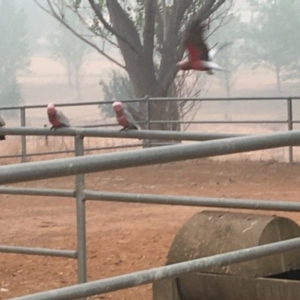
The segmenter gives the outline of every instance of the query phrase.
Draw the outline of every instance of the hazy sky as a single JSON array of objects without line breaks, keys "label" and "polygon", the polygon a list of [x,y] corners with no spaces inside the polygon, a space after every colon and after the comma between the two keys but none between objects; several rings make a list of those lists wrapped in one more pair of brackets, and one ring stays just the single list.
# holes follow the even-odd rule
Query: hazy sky
[{"label": "hazy sky", "polygon": [[[28,21],[27,23],[28,27],[29,35],[31,41],[48,33],[53,28],[57,25],[57,21],[53,19],[53,18],[43,11],[37,6],[33,0],[15,0],[16,5],[23,8],[26,12],[28,17]],[[246,4],[246,0],[235,0],[234,7],[234,11],[238,10],[243,16],[247,17],[248,13],[248,8]],[[39,3],[43,4],[46,0],[39,0]]]}]

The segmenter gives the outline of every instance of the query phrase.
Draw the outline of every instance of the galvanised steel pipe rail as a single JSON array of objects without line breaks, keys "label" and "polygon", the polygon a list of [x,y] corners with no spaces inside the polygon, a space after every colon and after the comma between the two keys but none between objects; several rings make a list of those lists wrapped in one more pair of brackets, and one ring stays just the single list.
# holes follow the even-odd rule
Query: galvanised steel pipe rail
[{"label": "galvanised steel pipe rail", "polygon": [[[117,146],[103,147],[85,148],[84,151],[85,152],[99,151],[104,150],[121,149],[128,148],[132,148],[142,146],[141,142],[140,144],[136,143],[137,144],[119,145]],[[27,153],[26,155],[27,157],[40,156],[50,155],[59,154],[75,153],[76,152],[75,148],[74,150],[65,150],[49,152],[30,153]],[[22,156],[20,155],[16,156],[18,157]],[[1,156],[0,158],[2,158]]]},{"label": "galvanised steel pipe rail", "polygon": [[[257,200],[251,199],[217,198],[209,197],[181,196],[150,194],[124,193],[88,190],[84,190],[84,199],[87,200],[102,201],[117,202],[134,203],[168,205],[190,206],[201,207],[231,208],[236,209],[249,209],[294,212],[300,212],[300,202],[280,201]],[[21,195],[63,197],[70,198],[75,197],[75,190],[53,189],[27,188],[13,187],[0,187],[0,194]]]},{"label": "galvanised steel pipe rail", "polygon": [[197,101],[246,101],[254,101],[265,100],[269,101],[280,100],[285,100],[289,99],[294,100],[300,100],[299,96],[296,97],[290,96],[288,97],[243,97],[217,98],[214,97],[210,98],[187,98],[169,97],[165,97],[149,98],[149,101],[177,101],[175,102],[184,101],[192,101],[190,102]]},{"label": "galvanised steel pipe rail", "polygon": [[19,254],[34,255],[48,256],[57,257],[73,258],[77,258],[77,252],[73,250],[63,250],[53,249],[43,248],[14,246],[0,245],[0,252],[9,253]]},{"label": "galvanised steel pipe rail", "polygon": [[[239,97],[223,98],[225,97],[219,98],[179,98],[175,97],[165,98],[152,98],[147,96],[143,98],[131,99],[120,99],[124,103],[135,103],[149,100],[149,102],[154,101],[193,101],[191,102],[200,101],[247,101],[268,100],[266,101],[273,100],[286,100],[289,98],[293,100],[299,100],[300,98],[295,96],[283,97]],[[83,102],[77,103],[79,102],[59,103],[55,104],[55,106],[60,107],[84,106],[89,105],[103,105],[112,104],[112,101],[89,101],[87,102]],[[30,105],[8,106],[4,106],[0,107],[0,111],[3,110],[10,110],[31,109],[46,108],[47,104],[37,104],[35,105]]]},{"label": "galvanised steel pipe rail", "polygon": [[151,124],[287,124],[288,120],[256,120],[250,121],[252,120],[238,121],[224,121],[220,120],[212,121],[190,121],[186,122],[182,121],[174,121],[170,120],[164,121],[156,120],[152,120],[148,122]]},{"label": "galvanised steel pipe rail", "polygon": [[19,195],[40,196],[60,197],[64,197],[71,198],[76,196],[75,190],[60,189],[34,188],[13,187],[1,187],[0,185],[0,194],[13,195]]},{"label": "galvanised steel pipe rail", "polygon": [[[202,207],[228,208],[239,209],[249,209],[273,211],[300,212],[300,202],[274,201],[246,199],[222,198],[203,197],[185,196],[180,196],[152,194],[147,194],[125,193],[96,191],[90,190],[85,190],[84,192],[86,200],[105,201],[114,202],[137,203],[149,204],[172,205]],[[1,188],[0,193],[2,193]]]},{"label": "galvanised steel pipe rail", "polygon": [[[58,103],[54,105],[57,107],[65,107],[80,106],[99,105],[105,105],[109,104],[110,105],[114,102],[110,101],[91,101],[87,102],[78,102],[62,103]],[[10,106],[4,106],[0,107],[0,111],[3,110],[11,110],[30,109],[37,109],[42,108],[46,109],[47,105],[48,104],[38,104],[34,105],[30,105]],[[135,99],[126,99],[120,100],[124,103],[135,103],[143,101],[144,101],[148,98],[139,98]]]},{"label": "galvanised steel pipe rail", "polygon": [[8,135],[37,136],[77,136],[77,135],[85,137],[98,137],[121,138],[128,138],[132,139],[136,138],[145,139],[153,139],[186,140],[197,141],[218,139],[236,137],[243,136],[247,135],[229,133],[225,134],[213,133],[183,132],[175,131],[165,131],[143,130],[122,131],[117,130],[105,129],[81,128],[61,128],[57,130],[50,130],[46,128],[32,128],[20,127],[14,128],[4,127],[0,127],[0,134]]},{"label": "galvanised steel pipe rail", "polygon": [[[103,147],[85,148],[84,151],[84,152],[88,152],[106,150],[121,149],[139,147],[143,145],[141,143],[137,143],[135,144],[121,145],[117,146]],[[26,153],[26,157],[41,156],[49,155],[62,154],[75,153],[75,149],[73,150],[65,150],[48,152],[44,152]],[[22,157],[22,154],[18,154],[20,155],[10,155],[0,156],[0,159],[14,158],[18,158]]]},{"label": "galvanised steel pipe rail", "polygon": [[253,151],[294,145],[292,146],[300,145],[300,130],[295,131],[267,134],[256,136],[248,136],[201,142],[197,142],[190,144],[167,146],[137,150],[133,150],[117,153],[109,153],[79,157],[66,158],[35,162],[31,162],[24,164],[14,164],[0,167],[0,185],[25,181],[30,181],[88,173],[141,166],[200,158]]},{"label": "galvanised steel pipe rail", "polygon": [[285,252],[300,249],[300,238],[292,239],[234,251],[207,257],[155,268],[108,278],[62,288],[42,292],[15,298],[11,298],[11,300],[72,300],[106,293],[128,288],[135,287],[165,279],[177,277],[181,275],[197,272],[210,267],[219,267],[252,260]]}]

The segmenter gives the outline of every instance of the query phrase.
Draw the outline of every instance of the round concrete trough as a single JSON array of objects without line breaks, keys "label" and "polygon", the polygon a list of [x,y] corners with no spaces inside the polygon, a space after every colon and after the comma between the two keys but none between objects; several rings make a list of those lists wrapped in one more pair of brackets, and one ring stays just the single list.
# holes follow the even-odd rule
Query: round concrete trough
[{"label": "round concrete trough", "polygon": [[[171,264],[232,251],[270,243],[298,237],[300,237],[300,227],[293,221],[287,218],[276,216],[215,211],[203,211],[194,215],[184,224],[175,237],[168,254],[167,260],[167,264]],[[252,278],[264,277],[289,271],[300,269],[300,251],[291,251],[283,254],[271,256],[246,262],[223,267],[216,267],[207,269],[195,274],[190,274],[182,276],[176,279],[176,285],[178,292],[178,297],[182,300],[216,299],[220,300],[225,299],[235,299],[237,298],[227,297],[221,292],[226,288],[216,288],[222,286],[220,281],[223,276],[234,278],[240,277],[254,279]],[[205,274],[220,276],[218,280],[212,276],[204,279]],[[243,286],[238,288],[243,290]],[[203,278],[199,275],[203,274]]]}]

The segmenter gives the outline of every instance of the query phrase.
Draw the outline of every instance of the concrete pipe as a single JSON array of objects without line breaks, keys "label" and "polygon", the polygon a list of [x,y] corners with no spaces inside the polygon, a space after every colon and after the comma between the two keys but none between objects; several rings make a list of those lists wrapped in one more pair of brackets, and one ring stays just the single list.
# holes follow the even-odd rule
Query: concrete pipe
[{"label": "concrete pipe", "polygon": [[[282,279],[293,270],[300,270],[300,251],[291,251],[285,253],[223,267],[216,267],[203,270],[199,273],[185,275],[173,280],[164,280],[153,285],[153,300],[259,300],[293,300],[297,298],[293,292],[300,288],[300,282],[288,281],[289,286]],[[300,237],[300,227],[293,221],[287,218],[267,215],[251,214],[216,211],[203,211],[191,217],[178,232],[170,248],[167,259],[167,264],[172,264],[189,260],[256,246],[293,238]]]}]

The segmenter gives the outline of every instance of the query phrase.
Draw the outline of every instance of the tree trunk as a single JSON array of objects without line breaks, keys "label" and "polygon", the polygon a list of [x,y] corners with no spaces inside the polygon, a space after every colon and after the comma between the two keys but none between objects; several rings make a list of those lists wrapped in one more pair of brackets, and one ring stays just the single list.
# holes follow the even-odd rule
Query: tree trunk
[{"label": "tree trunk", "polygon": [[[115,30],[127,37],[129,41],[135,47],[135,52],[122,40],[118,38],[118,43],[126,66],[126,70],[128,74],[137,98],[142,98],[146,96],[153,97],[167,97],[169,88],[173,81],[171,79],[169,85],[163,84],[159,81],[154,70],[153,53],[153,47],[155,16],[155,7],[153,7],[153,1],[147,1],[147,9],[149,10],[147,14],[147,28],[144,32],[144,46],[141,42],[137,31],[132,22],[121,8],[118,2],[114,0],[108,0],[107,5],[111,20]],[[150,101],[150,120],[168,121],[174,119],[178,122],[179,114],[177,102],[161,101]],[[180,126],[174,126],[167,123],[150,124],[150,129],[155,130],[171,130],[175,128],[180,131]],[[147,116],[147,106],[144,102],[140,108],[144,116]],[[170,141],[152,140],[150,144],[166,142],[164,143],[170,143]],[[170,52],[169,57],[172,56]],[[147,126],[141,126],[142,128]]]},{"label": "tree trunk", "polygon": [[[150,106],[149,117],[150,121],[162,121],[165,123],[154,123],[150,124],[150,130],[156,130],[163,131],[161,130],[176,131],[181,131],[180,120],[180,115],[178,106],[176,102],[172,101],[162,101],[156,100],[150,102]],[[156,146],[168,144],[180,143],[182,141],[166,140],[151,140],[150,146]],[[172,123],[172,121],[179,122],[177,123]]]}]

